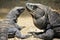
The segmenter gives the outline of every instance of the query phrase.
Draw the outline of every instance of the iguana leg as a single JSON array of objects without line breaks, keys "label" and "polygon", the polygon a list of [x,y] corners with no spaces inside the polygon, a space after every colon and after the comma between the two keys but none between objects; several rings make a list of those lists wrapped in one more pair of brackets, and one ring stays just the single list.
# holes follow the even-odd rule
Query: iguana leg
[{"label": "iguana leg", "polygon": [[38,35],[43,33],[45,32],[27,32],[29,33],[33,35],[33,34],[37,34]]},{"label": "iguana leg", "polygon": [[34,33],[34,35],[33,33],[34,37],[40,38],[46,40],[52,40],[52,39],[54,35],[54,31],[52,29],[48,29],[45,33],[41,34],[38,35]]},{"label": "iguana leg", "polygon": [[15,36],[18,38],[25,39],[30,37],[32,35],[22,35],[20,31],[18,30],[17,29]]},{"label": "iguana leg", "polygon": [[20,32],[20,30],[15,27],[9,27],[8,30],[8,38],[14,38],[16,33],[17,37],[21,35]]},{"label": "iguana leg", "polygon": [[8,38],[14,38],[15,36],[15,35],[17,28],[13,27],[10,28],[9,26],[8,31]]}]

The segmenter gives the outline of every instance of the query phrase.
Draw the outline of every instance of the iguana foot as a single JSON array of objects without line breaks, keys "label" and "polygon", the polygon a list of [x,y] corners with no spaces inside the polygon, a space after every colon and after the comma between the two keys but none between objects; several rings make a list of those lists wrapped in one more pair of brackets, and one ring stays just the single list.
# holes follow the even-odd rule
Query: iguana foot
[{"label": "iguana foot", "polygon": [[29,32],[27,33],[34,35],[32,34],[37,34],[38,35],[43,33],[45,32]]}]

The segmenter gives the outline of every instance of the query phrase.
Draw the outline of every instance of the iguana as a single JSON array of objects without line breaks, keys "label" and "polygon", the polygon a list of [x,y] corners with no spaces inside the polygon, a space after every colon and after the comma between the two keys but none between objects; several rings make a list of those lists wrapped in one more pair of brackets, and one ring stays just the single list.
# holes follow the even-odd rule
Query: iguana
[{"label": "iguana", "polygon": [[59,12],[58,12],[47,6],[43,5],[39,3],[26,3],[26,6],[27,10],[31,13],[28,13],[32,16],[34,25],[38,28],[41,29],[45,30],[43,31],[45,32],[38,32],[40,33],[33,32],[29,32],[34,35],[34,37],[40,38],[46,40],[53,40],[53,38],[55,38],[56,36],[56,38],[60,37],[60,16]]},{"label": "iguana", "polygon": [[17,19],[25,9],[23,8],[25,7],[16,7],[11,10],[10,11],[7,15],[5,19],[4,20],[0,22],[0,40],[8,40],[8,38],[16,37],[19,38],[24,39],[29,37],[31,35],[24,35],[20,33],[20,30],[24,27],[22,27],[18,25],[17,24]]}]

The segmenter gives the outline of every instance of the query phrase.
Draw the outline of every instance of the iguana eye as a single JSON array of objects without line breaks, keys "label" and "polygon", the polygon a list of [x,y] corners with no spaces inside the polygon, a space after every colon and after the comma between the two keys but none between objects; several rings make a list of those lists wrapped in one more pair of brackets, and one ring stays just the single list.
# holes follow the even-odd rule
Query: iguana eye
[{"label": "iguana eye", "polygon": [[32,7],[34,5],[29,5]]},{"label": "iguana eye", "polygon": [[33,5],[30,5],[28,4],[29,7],[33,8]]},{"label": "iguana eye", "polygon": [[33,8],[33,10],[37,9],[38,7],[34,5]]}]

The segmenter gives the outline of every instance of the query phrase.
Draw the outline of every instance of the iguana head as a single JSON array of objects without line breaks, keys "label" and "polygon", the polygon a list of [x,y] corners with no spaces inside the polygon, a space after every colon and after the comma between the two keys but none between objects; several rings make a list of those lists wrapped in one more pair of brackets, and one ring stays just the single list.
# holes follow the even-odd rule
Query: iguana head
[{"label": "iguana head", "polygon": [[8,14],[6,18],[11,21],[12,21],[12,20],[16,22],[17,19],[20,15],[25,9],[24,7],[16,7],[12,9]]},{"label": "iguana head", "polygon": [[29,12],[33,12],[29,14],[33,15],[32,16],[32,17],[37,18],[42,17],[46,12],[48,7],[44,5],[37,3],[26,3],[26,7]]},{"label": "iguana head", "polygon": [[[46,27],[46,19],[45,15],[48,11],[46,10],[48,10],[48,6],[43,5],[38,3],[26,3],[26,7],[28,11],[28,12],[32,12],[29,14],[31,14],[35,25],[41,29],[45,29]],[[41,26],[41,27],[40,28],[40,26]]]},{"label": "iguana head", "polygon": [[33,3],[26,3],[26,7],[29,11],[33,11],[32,12],[38,8],[39,4]]},{"label": "iguana head", "polygon": [[17,13],[14,13],[18,18],[20,15],[25,9],[24,7],[14,7],[16,8],[11,9],[15,12]]},{"label": "iguana head", "polygon": [[32,11],[37,9],[38,8],[43,10],[47,10],[45,9],[49,7],[44,5],[43,5],[39,3],[26,3],[26,8],[27,6],[28,10]]}]

